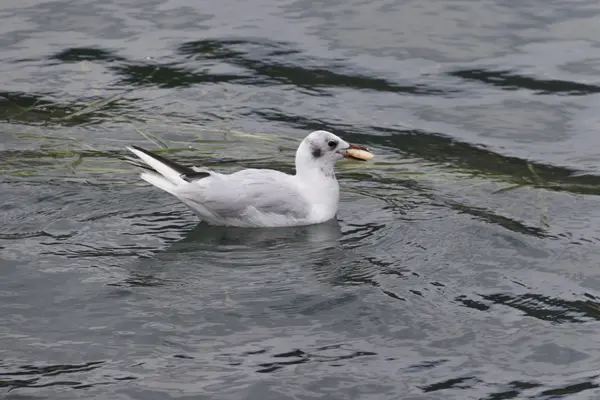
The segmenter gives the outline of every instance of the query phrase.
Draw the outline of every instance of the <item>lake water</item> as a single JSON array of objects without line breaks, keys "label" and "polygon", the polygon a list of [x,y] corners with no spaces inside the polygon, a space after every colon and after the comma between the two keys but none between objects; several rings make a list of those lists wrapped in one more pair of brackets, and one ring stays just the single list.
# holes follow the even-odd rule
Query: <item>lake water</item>
[{"label": "lake water", "polygon": [[[5,0],[0,5],[0,213],[0,397],[11,399],[461,399],[600,399],[600,131],[600,3],[593,1],[452,0],[360,1],[251,0],[247,1],[137,0],[79,1]],[[245,167],[270,167],[292,172],[295,147],[308,132],[322,128],[370,148],[377,158],[365,163],[345,161],[337,165],[342,194],[338,222],[288,229],[215,228],[202,224],[179,201],[139,179],[139,171],[125,162],[126,144],[165,149],[166,155],[181,162],[230,172]]]}]

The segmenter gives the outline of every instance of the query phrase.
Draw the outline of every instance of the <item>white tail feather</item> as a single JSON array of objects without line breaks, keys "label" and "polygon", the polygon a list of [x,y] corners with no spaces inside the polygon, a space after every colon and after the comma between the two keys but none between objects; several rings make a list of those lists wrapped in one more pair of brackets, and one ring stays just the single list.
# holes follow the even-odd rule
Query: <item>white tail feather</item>
[{"label": "white tail feather", "polygon": [[[155,159],[142,152],[135,149],[131,147],[126,148],[136,155],[165,178],[169,180],[174,185],[181,184],[187,182],[181,178],[179,173],[170,167]],[[155,185],[162,188],[162,187],[152,182],[149,182]]]},{"label": "white tail feather", "polygon": [[149,183],[167,192],[176,196],[177,185],[172,182],[168,179],[158,174],[151,172],[144,172],[139,176],[144,180]]}]

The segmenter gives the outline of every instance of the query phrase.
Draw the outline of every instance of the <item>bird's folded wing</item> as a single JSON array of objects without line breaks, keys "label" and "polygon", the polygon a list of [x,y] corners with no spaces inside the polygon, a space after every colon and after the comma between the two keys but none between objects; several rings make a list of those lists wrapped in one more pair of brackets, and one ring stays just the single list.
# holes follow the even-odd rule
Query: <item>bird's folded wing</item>
[{"label": "bird's folded wing", "polygon": [[274,214],[299,219],[306,218],[310,211],[310,205],[306,199],[292,183],[290,177],[284,175],[245,171],[242,173],[212,178],[201,181],[196,185],[186,186],[186,190],[177,194],[181,198],[200,205],[221,218],[241,218],[249,212],[256,211],[267,214]]}]

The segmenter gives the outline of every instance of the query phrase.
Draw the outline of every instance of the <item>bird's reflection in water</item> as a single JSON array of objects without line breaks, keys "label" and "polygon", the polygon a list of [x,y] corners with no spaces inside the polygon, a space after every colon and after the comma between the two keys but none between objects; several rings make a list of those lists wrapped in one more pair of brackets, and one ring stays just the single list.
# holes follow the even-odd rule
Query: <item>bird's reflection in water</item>
[{"label": "bird's reflection in water", "polygon": [[203,223],[198,224],[180,240],[171,244],[165,252],[170,253],[175,252],[179,253],[189,251],[208,250],[217,246],[223,246],[227,249],[240,248],[245,248],[257,250],[266,249],[273,247],[283,248],[287,245],[294,247],[301,245],[306,245],[311,249],[336,246],[342,235],[340,224],[335,219],[324,223],[315,225],[273,228],[245,228],[218,226],[213,226]]},{"label": "bird's reflection in water", "polygon": [[302,264],[316,265],[322,263],[324,258],[328,259],[342,253],[341,243],[342,231],[339,222],[335,219],[321,224],[304,226],[273,228],[245,228],[212,226],[201,222],[183,236],[150,258],[140,259],[128,268],[128,277],[116,286],[156,286],[167,284],[170,279],[179,280],[198,273],[198,269],[213,267],[228,268],[251,267],[270,265],[286,268],[293,265],[298,266]]}]

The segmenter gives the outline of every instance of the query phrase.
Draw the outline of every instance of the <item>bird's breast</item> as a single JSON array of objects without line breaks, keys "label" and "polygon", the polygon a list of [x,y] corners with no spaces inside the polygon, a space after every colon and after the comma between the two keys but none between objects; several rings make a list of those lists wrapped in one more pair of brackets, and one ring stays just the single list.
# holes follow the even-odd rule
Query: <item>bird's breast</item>
[{"label": "bird's breast", "polygon": [[339,199],[339,187],[336,180],[327,184],[327,185],[312,184],[305,187],[304,193],[310,205],[310,213],[309,220],[317,222],[323,222],[331,219],[337,214]]}]

